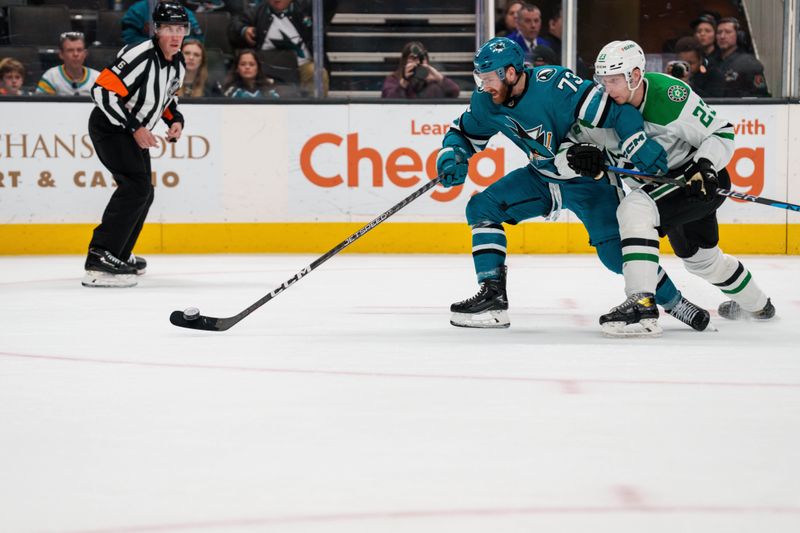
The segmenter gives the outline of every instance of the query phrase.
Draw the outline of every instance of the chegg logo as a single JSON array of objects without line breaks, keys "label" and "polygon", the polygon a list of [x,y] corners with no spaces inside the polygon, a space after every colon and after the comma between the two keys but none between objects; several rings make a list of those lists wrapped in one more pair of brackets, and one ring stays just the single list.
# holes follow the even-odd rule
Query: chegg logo
[{"label": "chegg logo", "polygon": [[[371,187],[383,187],[386,180],[398,187],[409,188],[418,185],[424,178],[433,180],[436,176],[436,159],[439,147],[428,154],[422,154],[409,147],[399,147],[392,150],[384,157],[377,149],[367,146],[361,146],[358,133],[351,133],[344,138],[333,133],[320,133],[308,139],[302,147],[300,157],[300,166],[304,177],[316,186],[328,188],[340,186],[360,187],[366,179]],[[495,149],[486,149],[474,155],[470,160],[468,176],[471,181],[480,187],[487,187],[499,179],[504,175],[505,149],[500,147]],[[314,151],[326,145],[330,145],[341,151],[346,163],[345,174],[323,175],[313,166]],[[464,186],[459,186],[448,189],[435,189],[431,196],[435,201],[448,202],[458,197]],[[362,176],[359,167],[363,161],[369,161],[372,171],[366,176]],[[479,164],[484,173],[478,172]]]},{"label": "chegg logo", "polygon": [[[736,191],[746,194],[758,196],[762,193],[764,187],[765,173],[765,149],[762,147],[753,148],[747,147],[742,147],[735,150],[732,158],[726,167],[730,176],[732,185],[737,187]],[[730,199],[737,202],[744,202],[746,201],[733,198]]]}]

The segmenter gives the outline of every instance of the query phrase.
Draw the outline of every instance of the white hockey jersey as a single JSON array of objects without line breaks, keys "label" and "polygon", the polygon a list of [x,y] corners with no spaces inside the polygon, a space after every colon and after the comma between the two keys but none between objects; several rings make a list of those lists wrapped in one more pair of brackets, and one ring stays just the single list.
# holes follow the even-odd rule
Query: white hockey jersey
[{"label": "white hockey jersey", "polygon": [[[734,149],[734,128],[728,121],[721,118],[685,83],[669,75],[658,73],[645,73],[645,96],[639,108],[645,122],[644,128],[647,135],[661,144],[667,153],[669,170],[677,169],[689,162],[704,158],[709,160],[717,170],[724,168],[731,159]],[[572,143],[587,142],[605,148],[608,159],[615,166],[621,167],[627,165],[633,168],[622,156],[618,148],[619,138],[614,130],[595,128],[577,121],[572,127],[567,141],[561,144],[556,159],[556,165],[561,173],[567,176],[577,175],[567,166],[566,151]],[[633,188],[642,182],[626,179]]]},{"label": "white hockey jersey", "polygon": [[83,72],[81,78],[74,80],[67,75],[63,65],[59,65],[48,69],[42,76],[37,86],[36,92],[41,94],[67,96],[88,96],[100,72],[90,68],[83,67]]}]

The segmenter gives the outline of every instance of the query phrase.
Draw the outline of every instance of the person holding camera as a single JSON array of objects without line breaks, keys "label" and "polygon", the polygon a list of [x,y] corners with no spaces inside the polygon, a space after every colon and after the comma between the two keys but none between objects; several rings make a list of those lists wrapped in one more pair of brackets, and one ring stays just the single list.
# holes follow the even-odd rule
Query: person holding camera
[{"label": "person holding camera", "polygon": [[384,80],[381,98],[402,98],[406,99],[425,98],[455,98],[459,96],[460,89],[456,83],[442,74],[430,64],[427,49],[419,42],[413,41],[408,43],[403,47],[397,69]]},{"label": "person holding camera", "polygon": [[723,96],[724,86],[724,80],[720,71],[709,66],[707,59],[704,57],[702,44],[695,37],[683,37],[676,42],[675,49],[678,56],[677,60],[669,62],[666,67],[666,73],[690,85],[694,92],[703,98]]}]

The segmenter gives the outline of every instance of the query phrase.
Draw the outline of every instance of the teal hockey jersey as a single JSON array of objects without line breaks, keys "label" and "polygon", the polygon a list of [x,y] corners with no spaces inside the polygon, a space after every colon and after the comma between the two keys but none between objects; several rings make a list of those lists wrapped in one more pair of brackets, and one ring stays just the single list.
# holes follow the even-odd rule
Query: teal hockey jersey
[{"label": "teal hockey jersey", "polygon": [[638,147],[645,140],[643,119],[640,113],[630,105],[618,105],[600,88],[590,81],[582,79],[566,68],[550,65],[525,69],[526,77],[524,91],[504,104],[494,104],[489,93],[474,91],[468,109],[454,121],[443,140],[443,147],[462,146],[470,155],[484,149],[492,136],[501,132],[527,154],[531,166],[545,179],[559,182],[572,177],[560,176],[555,165],[555,153],[576,121],[595,128],[613,128],[622,140],[621,145]]}]

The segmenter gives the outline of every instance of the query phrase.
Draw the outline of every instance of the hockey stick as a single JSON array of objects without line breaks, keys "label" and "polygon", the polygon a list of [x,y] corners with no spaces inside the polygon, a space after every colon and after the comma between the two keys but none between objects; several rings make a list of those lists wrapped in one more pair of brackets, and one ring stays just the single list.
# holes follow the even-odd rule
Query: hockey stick
[{"label": "hockey stick", "polygon": [[211,331],[223,331],[227,330],[295,283],[371,230],[436,185],[440,183],[442,176],[437,176],[350,236],[335,247],[298,272],[280,286],[257,301],[236,315],[225,318],[218,318],[200,315],[198,308],[189,308],[184,311],[173,311],[170,316],[170,322],[176,326],[192,329]]},{"label": "hockey stick", "polygon": [[[752,202],[788,210],[796,211],[800,211],[800,205],[770,199],[758,196],[750,195],[726,189],[717,188],[716,192],[718,195]],[[608,166],[607,170],[617,173],[642,178],[657,183],[664,184],[685,185],[677,180],[660,176],[656,176],[631,169],[625,169],[612,166]]]}]

